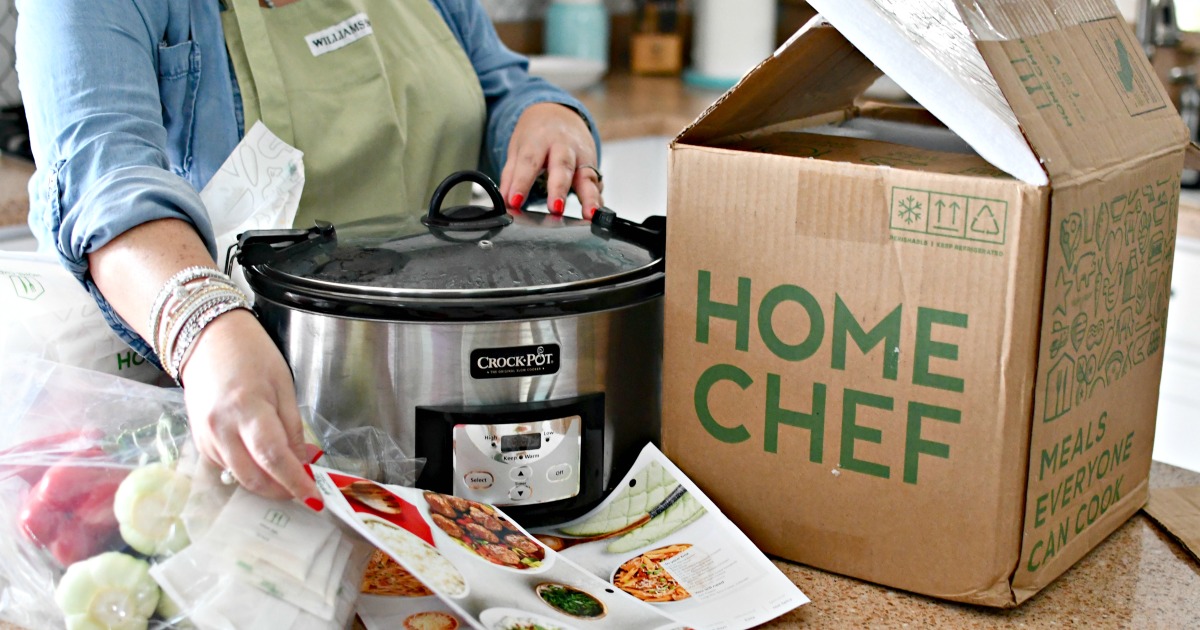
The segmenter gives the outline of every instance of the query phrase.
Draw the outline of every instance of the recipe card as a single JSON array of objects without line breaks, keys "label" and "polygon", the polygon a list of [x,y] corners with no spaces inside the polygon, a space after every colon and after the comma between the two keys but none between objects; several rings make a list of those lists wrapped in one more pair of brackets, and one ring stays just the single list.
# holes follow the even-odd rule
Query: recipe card
[{"label": "recipe card", "polygon": [[622,482],[594,511],[562,525],[534,529],[535,536],[560,555],[627,593],[692,628],[710,630],[735,630],[762,624],[810,601],[806,596],[727,518],[707,496],[653,445],[646,446]]},{"label": "recipe card", "polygon": [[590,628],[690,628],[719,630],[748,628],[763,623],[809,601],[657,448],[648,445],[621,484],[592,512],[568,523],[527,532],[495,506],[419,489],[385,485],[314,466],[314,477],[328,509],[379,548],[364,577],[358,612],[367,628],[434,627],[449,630],[467,626],[496,630],[538,627],[548,630],[586,630]]}]

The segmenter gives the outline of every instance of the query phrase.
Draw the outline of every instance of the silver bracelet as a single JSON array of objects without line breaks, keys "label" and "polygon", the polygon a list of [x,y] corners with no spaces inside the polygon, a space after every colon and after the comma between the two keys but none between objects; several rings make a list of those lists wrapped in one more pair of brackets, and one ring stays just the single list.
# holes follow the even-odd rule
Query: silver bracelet
[{"label": "silver bracelet", "polygon": [[186,318],[186,312],[200,302],[214,294],[234,288],[227,284],[207,279],[197,286],[188,286],[185,290],[176,292],[178,299],[173,297],[167,304],[162,317],[159,321],[159,328],[155,339],[157,350],[161,351],[160,360],[166,362],[170,359],[172,341],[177,336],[179,327]]},{"label": "silver bracelet", "polygon": [[152,349],[162,361],[161,347],[157,342],[162,318],[169,302],[173,298],[180,299],[179,291],[186,284],[202,278],[208,278],[224,275],[216,269],[202,266],[192,266],[179,271],[166,281],[156,297],[149,314],[148,330]]},{"label": "silver bracelet", "polygon": [[171,316],[163,349],[164,370],[173,378],[178,380],[180,361],[185,350],[194,340],[201,330],[211,319],[200,324],[201,317],[206,311],[224,303],[228,303],[249,308],[249,300],[235,287],[215,285],[204,290],[191,293]]},{"label": "silver bracelet", "polygon": [[[195,342],[203,331],[210,323],[223,314],[239,309],[251,310],[249,303],[245,299],[239,298],[238,299],[221,301],[209,309],[202,311],[200,316],[184,333],[184,338],[176,344],[177,348],[172,360],[174,371],[179,375],[190,356],[195,346]],[[182,386],[181,376],[175,376],[176,380]]]},{"label": "silver bracelet", "polygon": [[[164,370],[168,375],[177,380],[184,351],[199,333],[200,328],[195,323],[203,313],[217,305],[226,302],[249,307],[249,300],[229,276],[211,267],[194,266],[182,270],[170,278],[161,289],[151,309],[149,334],[151,346]],[[180,339],[185,330],[190,330],[188,339]],[[180,340],[187,341],[181,347]]]},{"label": "silver bracelet", "polygon": [[169,332],[178,314],[189,300],[221,288],[223,285],[208,278],[204,278],[201,282],[177,287],[172,293],[159,312],[159,316],[155,321],[156,327],[152,347],[164,362],[169,354],[166,347],[169,336]]},{"label": "silver bracelet", "polygon": [[173,359],[181,337],[200,311],[230,297],[226,287],[212,287],[204,291],[193,293],[190,300],[179,305],[178,310],[174,312],[165,327],[166,331],[162,348],[163,354],[162,358],[164,369],[173,378],[177,377]]}]

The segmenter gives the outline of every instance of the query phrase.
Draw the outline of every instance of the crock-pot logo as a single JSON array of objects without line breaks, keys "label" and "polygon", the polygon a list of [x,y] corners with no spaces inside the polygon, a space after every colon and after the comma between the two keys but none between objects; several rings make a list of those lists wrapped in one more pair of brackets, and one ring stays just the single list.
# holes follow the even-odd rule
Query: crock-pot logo
[{"label": "crock-pot logo", "polygon": [[533,346],[477,349],[471,352],[471,376],[476,379],[507,378],[538,375],[553,374],[559,370],[560,352],[558,344],[542,344]]}]

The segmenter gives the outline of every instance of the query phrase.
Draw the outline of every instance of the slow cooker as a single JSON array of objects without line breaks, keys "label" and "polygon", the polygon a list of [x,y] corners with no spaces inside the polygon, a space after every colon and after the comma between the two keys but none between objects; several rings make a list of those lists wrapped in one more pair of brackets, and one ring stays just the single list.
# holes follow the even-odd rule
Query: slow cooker
[{"label": "slow cooker", "polygon": [[[497,505],[527,526],[566,520],[592,509],[625,474],[644,445],[659,439],[665,219],[657,216],[637,225],[601,208],[591,222],[536,212],[507,212],[495,185],[483,174],[467,170],[450,176],[438,188],[424,217],[389,216],[341,225],[321,224],[307,230],[250,231],[240,236],[236,256],[255,295],[255,310],[292,368],[299,400],[342,429],[373,424],[389,433],[405,453],[426,460],[417,486]],[[442,206],[451,188],[471,181],[484,188],[491,205]]]}]

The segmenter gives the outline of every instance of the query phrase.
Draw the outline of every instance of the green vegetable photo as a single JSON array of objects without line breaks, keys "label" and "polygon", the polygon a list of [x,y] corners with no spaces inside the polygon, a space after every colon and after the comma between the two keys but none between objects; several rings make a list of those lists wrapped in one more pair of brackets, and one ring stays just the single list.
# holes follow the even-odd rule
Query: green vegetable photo
[{"label": "green vegetable photo", "polygon": [[535,589],[541,599],[553,608],[563,613],[577,618],[596,619],[603,617],[607,612],[604,604],[592,595],[576,588],[556,583],[541,583]]}]

